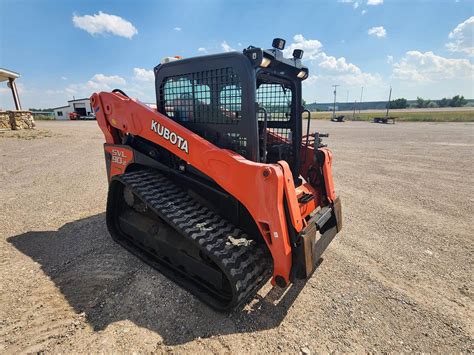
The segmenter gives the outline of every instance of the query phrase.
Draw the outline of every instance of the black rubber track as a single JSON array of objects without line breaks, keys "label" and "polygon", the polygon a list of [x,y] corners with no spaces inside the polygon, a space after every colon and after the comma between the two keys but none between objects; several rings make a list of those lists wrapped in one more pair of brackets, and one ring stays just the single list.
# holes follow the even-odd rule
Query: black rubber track
[{"label": "black rubber track", "polygon": [[[229,241],[229,237],[237,239],[248,239],[247,235],[241,230],[191,197],[169,179],[154,170],[143,170],[114,176],[110,184],[107,206],[107,225],[112,236],[117,242],[149,264],[157,269],[170,279],[186,289],[214,309],[227,312],[239,307],[248,302],[262,285],[268,280],[272,272],[272,264],[268,251],[259,246],[254,242],[238,245]],[[210,288],[189,275],[181,269],[177,269],[142,246],[134,243],[132,238],[128,237],[121,232],[117,219],[120,209],[119,205],[123,200],[120,195],[126,186],[155,213],[163,220],[175,229],[181,236],[190,240],[220,269],[230,286],[231,294]],[[198,276],[205,279],[205,275]]]}]

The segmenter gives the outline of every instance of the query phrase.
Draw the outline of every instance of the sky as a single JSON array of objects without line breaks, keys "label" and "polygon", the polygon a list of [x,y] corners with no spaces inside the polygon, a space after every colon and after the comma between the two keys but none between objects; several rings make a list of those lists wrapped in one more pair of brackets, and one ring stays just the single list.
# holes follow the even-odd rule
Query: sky
[{"label": "sky", "polygon": [[[441,99],[459,94],[474,99],[474,0],[334,0],[316,1],[223,0],[121,1],[0,0],[0,67],[19,72],[22,76],[16,80],[23,108],[46,108],[64,106],[69,99],[88,97],[94,92],[119,88],[144,102],[155,102],[154,76],[152,70],[164,57],[177,55],[188,57],[231,51],[241,51],[249,45],[270,49],[273,38],[279,37],[287,40],[285,55],[290,56],[294,47],[305,50],[303,61],[309,68],[310,74],[303,84],[303,98],[308,102],[331,102],[333,98],[333,84],[338,84],[338,102],[359,101],[363,86],[363,101],[386,100],[391,85],[393,89],[392,97]],[[0,108],[6,109],[14,107],[10,92],[4,81],[0,86]]]}]

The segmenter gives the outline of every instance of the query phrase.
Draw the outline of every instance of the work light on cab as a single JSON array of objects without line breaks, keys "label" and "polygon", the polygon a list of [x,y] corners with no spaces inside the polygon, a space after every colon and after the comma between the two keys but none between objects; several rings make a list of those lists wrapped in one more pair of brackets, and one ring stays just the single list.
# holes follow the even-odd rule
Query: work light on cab
[{"label": "work light on cab", "polygon": [[260,65],[260,66],[264,68],[268,67],[271,63],[271,60],[267,58],[263,57],[261,62]]}]

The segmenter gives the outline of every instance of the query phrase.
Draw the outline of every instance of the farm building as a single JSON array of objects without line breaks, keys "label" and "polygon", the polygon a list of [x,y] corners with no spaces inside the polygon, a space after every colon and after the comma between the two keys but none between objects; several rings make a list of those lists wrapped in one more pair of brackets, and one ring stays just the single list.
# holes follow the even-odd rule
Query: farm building
[{"label": "farm building", "polygon": [[68,105],[59,107],[53,109],[55,119],[60,120],[65,120],[69,119],[69,114],[74,112],[81,116],[90,116],[93,112],[90,102],[90,98],[84,98],[82,99],[76,99],[68,101]]}]

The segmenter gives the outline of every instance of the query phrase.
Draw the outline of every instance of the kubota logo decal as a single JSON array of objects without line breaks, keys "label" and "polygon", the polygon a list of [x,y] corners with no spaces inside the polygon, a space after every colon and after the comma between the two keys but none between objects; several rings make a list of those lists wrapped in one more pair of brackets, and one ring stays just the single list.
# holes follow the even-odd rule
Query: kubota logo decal
[{"label": "kubota logo decal", "polygon": [[151,130],[153,131],[167,140],[172,144],[177,146],[178,148],[182,150],[188,154],[189,153],[188,148],[188,144],[187,140],[183,138],[174,132],[170,131],[170,130],[154,120],[152,120],[151,123]]}]

